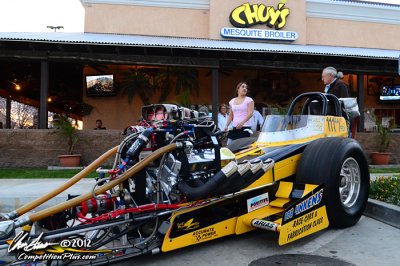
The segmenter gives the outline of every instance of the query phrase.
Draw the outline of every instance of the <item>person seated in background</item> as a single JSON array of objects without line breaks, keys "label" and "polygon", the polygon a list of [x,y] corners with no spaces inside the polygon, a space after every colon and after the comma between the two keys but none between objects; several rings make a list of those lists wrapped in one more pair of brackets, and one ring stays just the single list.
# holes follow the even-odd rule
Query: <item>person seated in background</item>
[{"label": "person seated in background", "polygon": [[[219,130],[224,131],[226,124],[227,119],[229,115],[228,110],[229,110],[226,104],[221,104],[219,108],[218,119],[218,126]],[[232,128],[231,123],[228,127],[228,129],[230,129]]]},{"label": "person seated in background", "polygon": [[103,127],[102,124],[102,120],[98,119],[96,121],[96,128],[95,126],[94,130],[105,130],[106,128],[107,127]]}]

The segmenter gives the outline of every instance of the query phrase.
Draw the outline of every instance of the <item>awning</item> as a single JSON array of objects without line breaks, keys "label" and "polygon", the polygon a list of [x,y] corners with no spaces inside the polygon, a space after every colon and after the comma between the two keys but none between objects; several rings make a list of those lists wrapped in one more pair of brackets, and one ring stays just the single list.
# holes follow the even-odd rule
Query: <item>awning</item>
[{"label": "awning", "polygon": [[153,47],[195,49],[236,51],[265,52],[300,54],[319,55],[353,57],[365,58],[398,60],[400,54],[400,50],[392,50],[365,48],[312,45],[304,45],[273,43],[252,42],[248,41],[218,40],[189,38],[154,36],[132,35],[109,34],[87,33],[66,33],[60,32],[42,33],[32,32],[28,33],[14,32],[0,32],[0,41],[13,41],[30,42],[51,43],[74,44],[102,45],[121,46]]}]

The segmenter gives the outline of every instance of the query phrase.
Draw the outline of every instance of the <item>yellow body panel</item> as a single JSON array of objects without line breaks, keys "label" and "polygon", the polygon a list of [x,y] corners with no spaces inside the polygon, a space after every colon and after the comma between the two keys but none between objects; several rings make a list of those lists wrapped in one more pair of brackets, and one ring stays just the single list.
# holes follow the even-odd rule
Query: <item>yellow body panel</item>
[{"label": "yellow body panel", "polygon": [[295,174],[296,172],[297,166],[301,157],[301,155],[299,154],[278,162],[276,162],[274,168],[265,173],[263,176],[244,189],[246,190],[248,189],[257,187],[274,182],[275,181],[288,177]]},{"label": "yellow body panel", "polygon": [[291,182],[285,182],[283,181],[279,183],[278,191],[276,192],[275,196],[281,198],[289,198],[291,192],[294,184]]},{"label": "yellow body panel", "polygon": [[273,182],[274,181],[273,174],[272,170],[269,170],[262,176],[257,180],[247,187],[243,189],[245,190],[262,186],[266,184],[269,184]]},{"label": "yellow body panel", "polygon": [[329,116],[324,116],[324,131],[320,134],[304,138],[301,138],[293,140],[274,142],[256,142],[255,147],[263,148],[266,147],[275,147],[288,145],[295,144],[299,144],[313,141],[320,138],[331,137],[341,137],[346,138],[348,134],[347,124],[345,119],[343,117]]},{"label": "yellow body panel", "polygon": [[[253,219],[260,219],[283,212],[283,206],[290,201],[290,194],[293,188],[293,183],[280,181],[280,185],[276,194],[276,199],[271,201],[269,205],[238,217],[234,217],[207,227],[197,230],[175,238],[169,238],[170,231],[168,231],[163,241],[162,250],[164,252],[207,241],[217,238],[233,234],[241,234],[256,229],[250,225]],[[250,147],[235,154],[236,160],[249,156],[256,158],[264,153],[263,148],[274,147],[310,142],[316,139],[328,137],[347,137],[347,125],[345,119],[341,117],[326,116],[324,119],[324,132],[320,134],[305,138],[287,141],[275,142],[255,142]],[[280,235],[279,244],[282,245],[298,239],[328,227],[329,223],[326,213],[326,208],[323,206],[280,227]],[[297,167],[302,155],[298,154],[274,163],[274,168],[269,171],[245,189],[249,189],[254,188],[280,180],[296,174]],[[307,184],[304,189],[303,196],[307,194],[317,186]],[[177,212],[172,215],[171,224],[177,215],[197,209],[198,208],[192,208],[187,210]],[[278,219],[279,223],[282,219]]]},{"label": "yellow body panel", "polygon": [[326,134],[324,133],[320,133],[322,134],[315,135],[311,137],[304,138],[293,140],[288,141],[272,142],[256,142],[257,146],[260,147],[276,147],[290,145],[295,144],[299,144],[313,141],[313,140],[325,137]]},{"label": "yellow body panel", "polygon": [[263,149],[257,147],[255,143],[253,143],[250,148],[243,150],[235,154],[236,159],[240,159],[246,156],[259,156],[263,154]]},{"label": "yellow body panel", "polygon": [[301,154],[298,154],[281,161],[275,163],[274,169],[275,175],[275,181],[288,177],[295,174],[297,169],[298,164],[301,158]]},{"label": "yellow body panel", "polygon": [[289,202],[290,202],[290,199],[286,198],[278,198],[270,202],[270,204],[271,206],[283,208],[283,206]]},{"label": "yellow body panel", "polygon": [[303,191],[302,197],[304,197],[305,196],[317,187],[318,187],[318,185],[312,184],[306,184],[305,186],[304,193]]},{"label": "yellow body panel", "polygon": [[294,241],[326,228],[329,226],[329,223],[325,206],[318,207],[319,208],[299,217],[284,225],[280,227],[279,245],[283,245]]},{"label": "yellow body panel", "polygon": [[172,239],[169,236],[169,230],[166,235],[163,242],[161,250],[165,252],[196,244],[212,240],[218,238],[233,234],[235,233],[236,223],[237,217],[229,219],[195,231],[186,234]]},{"label": "yellow body panel", "polygon": [[277,208],[270,205],[266,206],[251,212],[238,217],[237,220],[236,229],[235,231],[237,235],[242,234],[250,231],[255,229],[254,227],[250,226],[251,222],[251,220],[256,219],[260,219],[276,214],[280,213],[284,210],[281,208]]}]

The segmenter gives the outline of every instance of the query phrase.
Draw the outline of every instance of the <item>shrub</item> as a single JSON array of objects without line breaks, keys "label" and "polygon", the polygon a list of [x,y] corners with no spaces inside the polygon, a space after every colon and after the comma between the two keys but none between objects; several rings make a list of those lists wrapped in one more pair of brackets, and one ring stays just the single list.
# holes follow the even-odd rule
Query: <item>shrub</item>
[{"label": "shrub", "polygon": [[376,199],[382,201],[400,206],[400,178],[394,177],[380,177],[375,180],[376,181],[371,182],[370,191],[370,198]]}]

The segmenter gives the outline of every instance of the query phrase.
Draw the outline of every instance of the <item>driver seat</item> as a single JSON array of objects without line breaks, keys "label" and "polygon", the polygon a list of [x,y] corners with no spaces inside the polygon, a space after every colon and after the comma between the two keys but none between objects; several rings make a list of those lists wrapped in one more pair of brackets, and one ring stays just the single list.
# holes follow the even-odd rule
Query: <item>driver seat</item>
[{"label": "driver seat", "polygon": [[322,103],[317,100],[308,99],[304,104],[301,114],[304,115],[322,115]]}]

